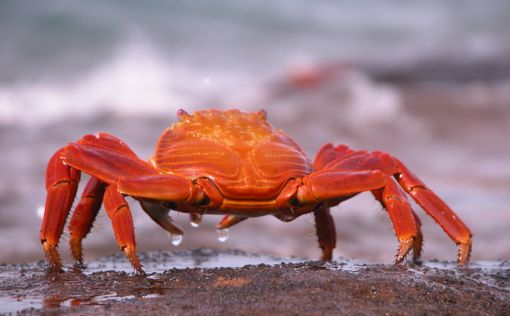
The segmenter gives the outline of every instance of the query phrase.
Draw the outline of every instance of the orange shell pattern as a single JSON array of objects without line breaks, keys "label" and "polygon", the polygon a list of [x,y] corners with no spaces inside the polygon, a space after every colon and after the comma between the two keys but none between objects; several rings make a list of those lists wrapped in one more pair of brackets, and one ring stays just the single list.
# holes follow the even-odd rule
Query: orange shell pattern
[{"label": "orange shell pattern", "polygon": [[197,111],[190,115],[182,111],[179,112],[179,122],[175,123],[164,131],[159,140],[151,163],[163,173],[174,174],[190,179],[205,177],[213,181],[225,198],[264,200],[275,198],[288,180],[294,177],[302,177],[312,172],[312,168],[308,159],[296,143],[282,131],[274,128],[268,124],[265,118],[265,112],[253,113],[245,113],[238,110],[221,111],[212,109],[212,110]]}]

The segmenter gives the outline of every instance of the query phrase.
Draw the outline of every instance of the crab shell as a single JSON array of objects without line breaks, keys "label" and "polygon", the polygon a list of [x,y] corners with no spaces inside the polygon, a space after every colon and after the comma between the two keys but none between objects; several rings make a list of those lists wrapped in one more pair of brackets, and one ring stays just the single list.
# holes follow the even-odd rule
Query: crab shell
[{"label": "crab shell", "polygon": [[41,231],[41,241],[49,261],[56,270],[61,271],[62,266],[57,247],[76,194],[81,172],[85,172],[91,176],[74,211],[69,224],[71,250],[76,260],[82,261],[82,240],[88,234],[102,203],[111,220],[117,242],[138,272],[144,271],[137,257],[132,216],[125,197],[130,196],[138,200],[146,213],[162,227],[173,235],[180,236],[184,233],[173,223],[168,215],[170,209],[190,214],[192,221],[198,222],[204,214],[225,214],[217,228],[225,229],[250,217],[273,215],[284,221],[290,221],[306,213],[313,213],[323,260],[331,260],[336,243],[335,227],[329,208],[361,192],[370,191],[388,212],[399,242],[395,263],[401,262],[412,249],[415,262],[419,260],[423,240],[420,221],[407,200],[406,192],[436,221],[459,247],[458,261],[461,266],[468,263],[471,251],[471,232],[454,211],[398,160],[387,153],[352,150],[345,145],[334,146],[330,144],[323,146],[312,164],[294,140],[267,122],[265,111],[247,113],[236,110],[211,110],[195,111],[192,116],[181,109],[178,113],[179,120],[163,132],[156,147],[155,154],[148,162],[140,159],[124,142],[108,134],[88,135],[58,150],[49,161],[46,176],[47,197]]},{"label": "crab shell", "polygon": [[265,112],[251,113],[242,113],[238,111],[223,111],[213,110],[197,112],[192,116],[181,110],[178,114],[180,121],[174,124],[162,134],[156,148],[155,154],[151,161],[152,165],[163,173],[175,175],[194,181],[198,179],[208,181],[211,190],[216,191],[212,195],[218,195],[218,208],[209,208],[208,213],[225,213],[252,216],[274,214],[276,206],[275,201],[284,188],[291,180],[304,177],[313,171],[309,160],[296,143],[282,131],[274,128],[267,123]]}]

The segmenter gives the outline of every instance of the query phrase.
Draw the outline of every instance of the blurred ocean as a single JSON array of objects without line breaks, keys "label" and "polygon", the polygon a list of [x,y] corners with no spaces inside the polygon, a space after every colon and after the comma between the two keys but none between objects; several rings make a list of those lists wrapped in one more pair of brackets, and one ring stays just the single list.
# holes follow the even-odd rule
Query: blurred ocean
[{"label": "blurred ocean", "polygon": [[[475,234],[473,259],[480,260],[510,258],[510,149],[510,129],[510,1],[361,1],[343,2],[330,0],[302,1],[279,0],[268,3],[257,1],[48,1],[28,2],[1,0],[0,5],[0,209],[0,262],[19,262],[43,258],[38,237],[40,221],[37,210],[44,204],[44,165],[55,150],[87,133],[105,131],[122,139],[142,157],[149,158],[161,131],[174,121],[177,109],[192,110],[209,107],[255,110],[266,108],[270,123],[289,132],[312,158],[323,143],[345,143],[355,148],[380,149],[399,157],[458,212]],[[282,223],[272,218],[251,219],[232,228],[227,243],[216,242],[214,224],[220,219],[210,215],[199,229],[190,227],[185,214],[172,214],[185,231],[184,241],[177,249],[194,248],[204,246],[234,248],[283,256],[319,257],[311,217],[305,216],[292,223]],[[332,210],[337,221],[338,245],[335,255],[371,261],[391,262],[397,245],[389,219],[370,194],[362,194]],[[421,210],[417,211],[424,222],[425,258],[455,259],[455,245]],[[132,203],[140,250],[172,248],[169,237]],[[117,250],[107,216],[100,214],[92,234],[85,242],[85,256],[92,257]],[[69,259],[65,237],[60,250]]]}]

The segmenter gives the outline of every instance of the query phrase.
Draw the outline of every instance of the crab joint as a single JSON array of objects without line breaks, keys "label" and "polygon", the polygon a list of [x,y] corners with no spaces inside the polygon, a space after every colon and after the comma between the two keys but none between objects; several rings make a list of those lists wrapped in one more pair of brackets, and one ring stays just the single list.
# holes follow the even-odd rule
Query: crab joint
[{"label": "crab joint", "polygon": [[202,177],[204,178],[198,178],[193,181],[193,188],[197,189],[201,196],[197,195],[197,199],[194,201],[201,206],[214,209],[220,208],[223,203],[223,197],[218,189],[210,179]]}]

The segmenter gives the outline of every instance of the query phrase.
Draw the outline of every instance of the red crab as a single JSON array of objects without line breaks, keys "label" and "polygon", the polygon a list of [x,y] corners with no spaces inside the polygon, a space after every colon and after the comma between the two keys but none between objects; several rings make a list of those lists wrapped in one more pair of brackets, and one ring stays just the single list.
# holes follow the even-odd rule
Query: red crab
[{"label": "red crab", "polygon": [[323,260],[331,260],[336,243],[335,225],[329,209],[363,191],[370,191],[386,210],[393,224],[399,243],[395,262],[400,263],[411,250],[415,261],[419,259],[423,241],[420,221],[407,200],[404,190],[435,220],[459,247],[458,265],[468,264],[472,245],[471,232],[458,216],[444,202],[397,159],[386,153],[380,152],[355,151],[344,145],[335,146],[328,144],[321,148],[312,164],[297,144],[281,130],[273,128],[266,120],[266,112],[246,113],[236,110],[211,110],[197,111],[191,115],[182,110],[178,112],[179,121],[164,131],[157,144],[154,156],[147,161],[142,160],[123,142],[108,134],[88,135],[58,150],[49,161],[46,176],[47,199],[40,234],[42,245],[49,261],[55,269],[62,272],[62,264],[57,249],[58,243],[76,194],[81,171],[91,176],[73,213],[69,224],[71,252],[76,260],[82,261],[81,240],[87,235],[102,203],[111,221],[116,240],[137,272],[144,272],[137,256],[132,214],[124,197],[129,196],[139,201],[144,211],[158,224],[173,235],[182,235],[182,230],[174,225],[168,214],[170,209],[190,214],[192,221],[198,221],[203,214],[225,214],[217,228],[225,229],[250,217],[272,215],[283,221],[290,221],[304,214],[313,213]]}]

